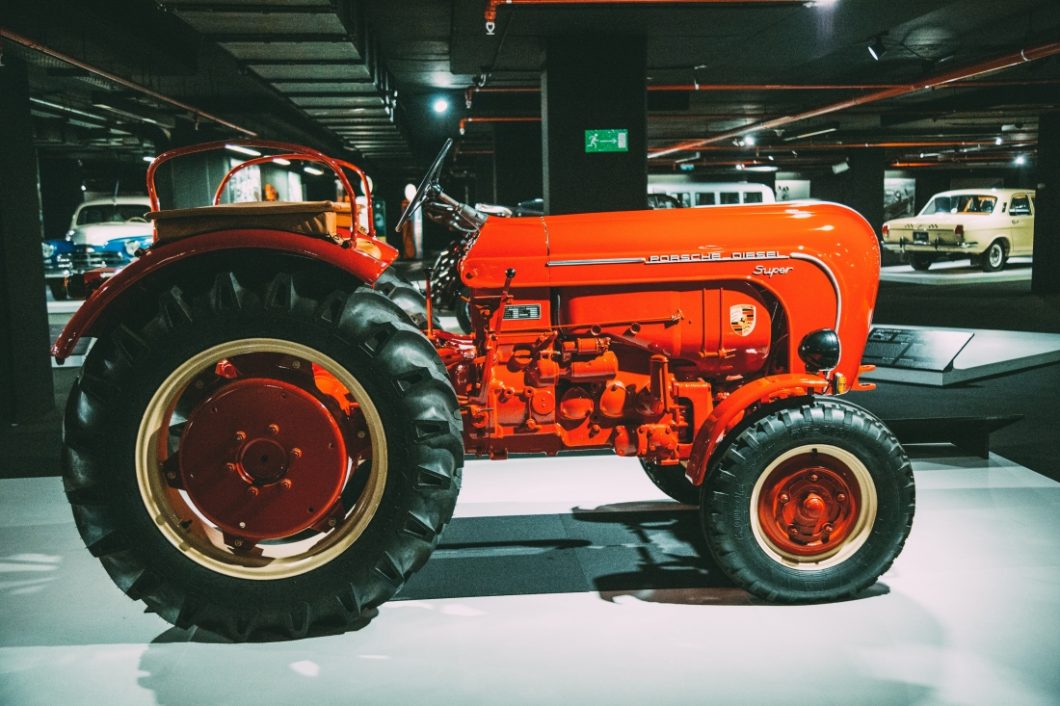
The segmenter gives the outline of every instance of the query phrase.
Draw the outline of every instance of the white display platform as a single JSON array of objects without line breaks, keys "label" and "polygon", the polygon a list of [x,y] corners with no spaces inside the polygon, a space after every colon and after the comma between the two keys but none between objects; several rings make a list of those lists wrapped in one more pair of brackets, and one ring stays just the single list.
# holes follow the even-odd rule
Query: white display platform
[{"label": "white display platform", "polygon": [[881,268],[881,281],[897,283],[932,285],[950,285],[1030,281],[1032,257],[1012,257],[1003,270],[996,272],[984,272],[977,266],[972,265],[968,259],[950,261],[944,260],[932,263],[931,267],[927,272],[916,271],[909,264],[889,266]]},{"label": "white display platform", "polygon": [[962,329],[884,324],[873,324],[874,328],[891,328],[919,331],[964,332],[974,334],[970,340],[956,356],[950,369],[941,371],[879,366],[874,371],[861,375],[866,380],[887,381],[936,386],[944,386],[1017,371],[1060,361],[1060,334],[976,329]]},{"label": "white display platform", "polygon": [[[1060,485],[995,455],[988,460],[957,457],[916,462],[917,514],[905,551],[880,583],[859,599],[825,605],[783,606],[764,604],[712,574],[698,587],[664,588],[668,572],[687,566],[710,566],[674,528],[696,525],[694,510],[667,500],[644,478],[636,460],[598,457],[469,462],[453,528],[462,522],[511,522],[509,534],[471,546],[442,546],[423,571],[442,572],[453,586],[472,588],[461,596],[392,601],[361,631],[297,641],[235,645],[216,643],[208,634],[175,630],[122,595],[81,544],[56,478],[0,480],[0,703],[7,704],[334,704],[830,704],[1055,704],[1060,702],[1060,615],[1057,590],[1060,585]],[[558,574],[579,569],[587,577],[632,561],[650,584],[637,590],[534,591]],[[566,530],[577,520],[621,533],[634,528],[640,539],[568,548]],[[510,583],[514,574],[528,585],[521,595],[491,595],[474,581],[491,573]],[[537,528],[529,541],[523,525]]]}]

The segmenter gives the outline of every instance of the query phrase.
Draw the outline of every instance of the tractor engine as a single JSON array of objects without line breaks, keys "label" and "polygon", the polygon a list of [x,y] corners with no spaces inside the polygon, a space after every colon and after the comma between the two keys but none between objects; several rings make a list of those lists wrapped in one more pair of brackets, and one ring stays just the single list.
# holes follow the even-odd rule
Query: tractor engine
[{"label": "tractor engine", "polygon": [[469,450],[499,459],[511,451],[555,453],[563,449],[610,446],[620,455],[635,455],[665,466],[688,457],[694,431],[713,410],[714,395],[737,385],[739,381],[762,370],[770,357],[771,318],[767,304],[750,284],[731,282],[719,287],[657,287],[650,290],[608,287],[570,288],[550,298],[546,290],[525,290],[474,299],[472,313],[479,339],[486,341],[483,354],[461,362],[455,378],[458,394],[466,398],[465,421]]}]

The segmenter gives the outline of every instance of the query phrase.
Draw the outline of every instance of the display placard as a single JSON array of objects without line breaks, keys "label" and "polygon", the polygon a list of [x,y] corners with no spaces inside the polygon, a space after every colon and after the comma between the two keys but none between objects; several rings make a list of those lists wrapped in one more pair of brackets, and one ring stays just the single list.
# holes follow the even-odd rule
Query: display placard
[{"label": "display placard", "polygon": [[870,332],[862,363],[880,366],[942,372],[951,369],[954,360],[973,337],[975,333],[963,331],[946,331],[874,327]]}]

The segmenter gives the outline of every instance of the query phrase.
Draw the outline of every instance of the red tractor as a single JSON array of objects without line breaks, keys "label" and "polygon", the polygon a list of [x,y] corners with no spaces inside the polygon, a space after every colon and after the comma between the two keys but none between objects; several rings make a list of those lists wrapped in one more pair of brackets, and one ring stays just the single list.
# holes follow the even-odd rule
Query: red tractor
[{"label": "red tractor", "polygon": [[52,352],[61,362],[82,335],[96,338],[67,406],[63,455],[66,491],[82,537],[121,589],[175,625],[203,627],[235,639],[266,635],[299,636],[359,624],[426,562],[454,511],[465,454],[501,459],[509,454],[604,449],[639,459],[651,481],[674,499],[699,506],[709,552],[734,583],[765,599],[786,602],[828,601],[854,595],[874,583],[902,550],[915,510],[913,477],[906,453],[880,420],[839,396],[849,389],[868,389],[857,381],[878,285],[879,249],[871,227],[853,210],[829,203],[803,203],[516,218],[490,217],[447,196],[437,183],[446,149],[442,149],[402,218],[419,208],[462,232],[467,240],[458,275],[470,292],[470,336],[438,331],[423,297],[387,271],[397,252],[374,237],[371,217],[362,218],[347,170],[367,181],[356,167],[307,148],[256,140],[242,144],[279,151],[270,158],[314,160],[334,170],[352,202],[222,204],[183,210],[159,210],[155,172],[172,157],[224,147],[221,142],[176,150],[157,157],[147,172],[157,241],[140,259],[103,284],[69,323]]}]

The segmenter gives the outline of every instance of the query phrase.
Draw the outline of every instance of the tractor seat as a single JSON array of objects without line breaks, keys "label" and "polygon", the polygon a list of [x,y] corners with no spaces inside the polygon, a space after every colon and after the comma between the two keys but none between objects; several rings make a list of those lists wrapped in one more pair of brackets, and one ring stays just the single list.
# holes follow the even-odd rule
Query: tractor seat
[{"label": "tractor seat", "polygon": [[339,237],[338,228],[350,229],[352,222],[350,204],[330,201],[313,201],[309,202],[246,202],[191,208],[154,211],[147,214],[148,218],[155,221],[157,240],[164,242],[212,231],[239,229],[261,229],[278,230],[314,236]]}]

